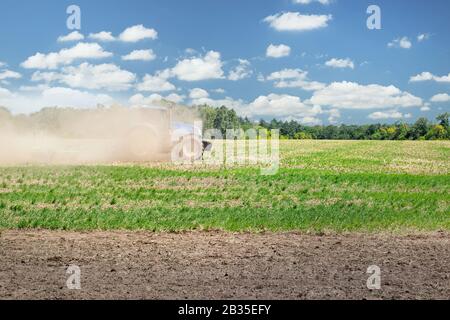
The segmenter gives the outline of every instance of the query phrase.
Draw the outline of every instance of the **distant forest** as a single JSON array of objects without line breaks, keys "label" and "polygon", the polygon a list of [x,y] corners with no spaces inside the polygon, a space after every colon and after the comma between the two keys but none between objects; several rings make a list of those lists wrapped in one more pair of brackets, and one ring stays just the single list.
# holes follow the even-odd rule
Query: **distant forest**
[{"label": "distant forest", "polygon": [[295,121],[282,121],[274,119],[270,121],[261,120],[256,123],[251,121],[247,118],[239,117],[233,109],[229,109],[224,106],[217,108],[206,105],[196,106],[201,116],[204,123],[204,128],[208,129],[212,128],[220,130],[224,136],[227,129],[241,129],[245,130],[253,128],[257,129],[264,128],[269,130],[274,129],[279,129],[281,139],[311,139],[334,140],[446,140],[450,139],[449,118],[450,114],[446,112],[440,115],[436,118],[436,122],[432,122],[425,118],[419,118],[415,123],[411,124],[400,122],[391,125],[385,124],[355,125],[321,125],[309,126],[303,125]]},{"label": "distant forest", "polygon": [[[261,120],[257,122],[252,121],[245,117],[239,117],[235,111],[224,106],[217,108],[205,105],[191,107],[183,106],[174,106],[172,102],[163,105],[176,107],[178,119],[182,121],[192,121],[200,116],[203,122],[203,129],[219,129],[225,137],[227,129],[241,129],[245,131],[249,129],[265,129],[269,130],[280,129],[280,139],[300,139],[337,140],[450,140],[449,117],[450,113],[446,112],[436,117],[435,121],[431,121],[425,118],[420,118],[414,123],[397,122],[393,124],[342,125],[321,125],[307,126],[293,120],[289,121],[283,121],[274,119],[270,121]],[[22,115],[15,117],[16,125],[28,126],[27,119],[36,119],[49,127],[57,126],[56,115],[69,114],[73,109],[55,108],[46,108],[37,113],[28,116]],[[0,130],[3,125],[3,120],[12,119],[11,113],[5,107],[0,107]],[[127,108],[118,106],[118,108]]]}]

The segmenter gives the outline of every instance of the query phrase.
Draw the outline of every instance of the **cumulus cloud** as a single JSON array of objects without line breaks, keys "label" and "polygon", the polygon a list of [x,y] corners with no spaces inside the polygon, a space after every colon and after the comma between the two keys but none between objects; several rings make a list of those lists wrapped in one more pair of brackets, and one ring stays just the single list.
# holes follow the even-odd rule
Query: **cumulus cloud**
[{"label": "cumulus cloud", "polygon": [[132,85],[136,78],[136,75],[113,64],[107,64],[93,65],[86,63],[84,63],[77,67],[69,67],[63,68],[63,73],[60,81],[71,87],[77,88],[96,89],[105,89],[109,91],[120,91],[129,89]]},{"label": "cumulus cloud", "polygon": [[385,109],[395,107],[419,107],[423,105],[422,99],[407,92],[403,92],[394,86],[385,86],[373,84],[369,85],[361,85],[357,83],[349,82],[335,82],[322,89],[315,91],[309,102],[315,105],[328,106],[338,109],[376,109],[374,108]]},{"label": "cumulus cloud", "polygon": [[398,38],[388,43],[388,47],[401,48],[406,49],[410,49],[412,46],[412,44],[408,37],[401,37],[403,38]]},{"label": "cumulus cloud", "polygon": [[158,38],[158,34],[156,30],[147,28],[145,27],[141,24],[142,25],[137,25],[130,27],[126,29],[119,35],[119,39],[124,42],[137,42],[146,39],[150,39],[154,40]]},{"label": "cumulus cloud", "polygon": [[58,37],[57,41],[60,42],[64,42],[79,41],[84,39],[84,35],[77,31],[73,31],[67,35]]},{"label": "cumulus cloud", "polygon": [[206,104],[214,107],[218,107],[225,106],[234,109],[238,111],[242,109],[244,102],[241,100],[234,100],[233,98],[227,97],[224,99],[214,99],[210,98],[209,94],[206,90],[199,88],[195,88],[190,91],[189,98],[191,99],[190,104],[193,105],[202,105]]},{"label": "cumulus cloud", "polygon": [[113,100],[110,96],[103,94],[94,94],[84,91],[77,90],[69,88],[59,87],[54,87],[46,89],[42,92],[42,96],[43,100],[40,102],[42,106],[62,106],[67,107],[90,108],[94,107],[98,104],[109,104],[113,102]]},{"label": "cumulus cloud", "polygon": [[0,71],[0,80],[13,79],[18,79],[22,77],[22,75],[21,74],[14,71],[8,70],[2,70],[4,71]]},{"label": "cumulus cloud", "polygon": [[450,73],[447,75],[441,76],[437,76],[429,72],[422,72],[422,73],[415,76],[413,76],[410,78],[410,82],[411,82],[432,81],[446,83],[450,83]]},{"label": "cumulus cloud", "polygon": [[410,116],[410,114],[403,114],[400,112],[396,110],[390,110],[386,111],[380,111],[369,114],[368,118],[372,119],[373,120],[381,120],[396,119],[409,118]]},{"label": "cumulus cloud", "polygon": [[23,67],[29,69],[55,69],[62,65],[70,64],[76,60],[81,59],[98,59],[111,57],[113,54],[104,50],[98,43],[79,43],[71,48],[62,49],[58,52],[54,52],[47,54],[37,53],[29,58],[20,65]]},{"label": "cumulus cloud", "polygon": [[89,38],[97,41],[106,42],[116,41],[115,37],[114,37],[111,32],[103,31],[101,31],[101,32],[89,34]]},{"label": "cumulus cloud", "polygon": [[145,96],[141,94],[137,94],[130,97],[129,101],[132,106],[152,106],[163,100],[164,100],[176,103],[182,103],[185,98],[185,96],[176,94],[177,93],[173,93],[166,96],[164,96],[157,94],[151,94],[150,96],[146,97]]},{"label": "cumulus cloud", "polygon": [[280,13],[266,17],[264,20],[266,22],[274,29],[278,31],[305,31],[317,29],[324,28],[328,26],[328,22],[332,19],[332,15],[303,15],[298,12],[287,12],[283,13]]},{"label": "cumulus cloud", "polygon": [[35,72],[32,76],[32,81],[44,81],[48,83],[56,81],[64,84],[72,88],[95,89],[104,89],[110,91],[121,91],[129,89],[132,86],[136,79],[136,75],[126,70],[121,69],[120,67],[114,64],[108,64],[92,65],[88,63],[83,63],[78,66],[71,66],[62,68],[61,72]]},{"label": "cumulus cloud", "polygon": [[340,110],[338,109],[331,109],[325,112],[328,113],[328,121],[333,124],[337,123],[338,120],[341,116]]},{"label": "cumulus cloud", "polygon": [[207,91],[203,89],[199,88],[195,88],[190,91],[189,98],[191,99],[190,102],[191,105],[202,105],[206,104],[210,106],[217,107],[226,106],[227,108],[231,108],[239,112],[245,104],[243,100],[239,99],[240,100],[235,100],[231,97],[227,97],[223,99],[212,99]]},{"label": "cumulus cloud", "polygon": [[158,92],[171,91],[177,88],[171,83],[167,80],[171,77],[171,71],[168,69],[156,72],[155,75],[151,75],[147,74],[144,77],[142,82],[137,85],[137,90],[139,91],[154,92]]},{"label": "cumulus cloud", "polygon": [[214,51],[210,51],[203,57],[195,57],[186,59],[179,61],[176,65],[172,70],[173,75],[177,77],[179,80],[190,81],[196,81],[212,79],[219,79],[223,78],[223,74],[221,56],[219,52]]},{"label": "cumulus cloud", "polygon": [[424,41],[429,39],[430,35],[431,34],[425,33],[421,33],[423,34],[419,34],[417,37],[417,41],[420,42]]},{"label": "cumulus cloud", "polygon": [[325,65],[329,67],[336,68],[347,68],[354,69],[354,63],[350,58],[340,59],[333,58],[325,62]]},{"label": "cumulus cloud", "polygon": [[122,60],[129,61],[151,61],[157,58],[156,57],[156,56],[152,49],[148,49],[146,50],[135,50],[130,53],[130,54],[123,56],[122,55]]},{"label": "cumulus cloud", "polygon": [[36,90],[25,94],[11,93],[6,97],[2,97],[0,92],[0,104],[5,106],[10,109],[13,113],[28,113],[35,112],[45,107],[56,107],[91,108],[95,107],[99,104],[110,105],[114,103],[114,99],[108,95],[104,94],[94,94],[86,91],[82,91],[70,88],[60,87],[46,87],[41,90]]},{"label": "cumulus cloud", "polygon": [[423,107],[420,108],[420,111],[425,112],[427,112],[431,110],[430,105],[429,103],[425,103]]},{"label": "cumulus cloud", "polygon": [[229,72],[228,79],[232,81],[237,81],[246,78],[250,77],[253,72],[250,68],[250,62],[247,60],[243,59],[239,59],[239,65],[237,66]]},{"label": "cumulus cloud", "polygon": [[12,97],[12,94],[8,89],[0,87],[0,98],[8,98]]},{"label": "cumulus cloud", "polygon": [[204,98],[196,99],[191,100],[190,104],[193,105],[202,105],[206,104],[210,106],[217,107],[225,106],[229,108],[233,109],[236,110],[239,114],[245,104],[245,102],[244,101],[240,99],[236,100],[230,97],[226,97],[223,99],[212,99],[208,97]]},{"label": "cumulus cloud", "polygon": [[283,44],[277,45],[270,44],[267,49],[266,51],[266,55],[267,57],[276,58],[286,57],[290,55],[291,51],[291,48],[288,46]]},{"label": "cumulus cloud", "polygon": [[268,81],[274,81],[275,87],[280,88],[300,88],[307,91],[315,91],[324,88],[325,84],[319,82],[308,80],[308,72],[300,69],[283,69],[283,70],[271,73],[267,78]]},{"label": "cumulus cloud", "polygon": [[46,89],[50,88],[49,84],[37,84],[39,85],[24,86],[20,86],[19,89],[20,91],[27,92],[41,92]]},{"label": "cumulus cloud", "polygon": [[209,97],[209,93],[205,90],[200,88],[195,88],[191,90],[189,96],[192,99],[198,99],[207,98]]},{"label": "cumulus cloud", "polygon": [[47,72],[37,71],[33,73],[31,77],[31,81],[36,82],[44,82],[48,83],[59,80],[61,77],[60,73],[56,72]]},{"label": "cumulus cloud", "polygon": [[318,106],[313,106],[303,103],[299,97],[288,95],[269,94],[268,96],[261,96],[257,98],[242,110],[244,115],[254,117],[276,117],[278,118],[291,116],[300,119],[307,117],[314,117],[322,112],[321,108]]},{"label": "cumulus cloud", "polygon": [[450,95],[446,93],[440,93],[442,94],[437,94],[433,96],[430,100],[432,102],[446,102],[450,101]]}]

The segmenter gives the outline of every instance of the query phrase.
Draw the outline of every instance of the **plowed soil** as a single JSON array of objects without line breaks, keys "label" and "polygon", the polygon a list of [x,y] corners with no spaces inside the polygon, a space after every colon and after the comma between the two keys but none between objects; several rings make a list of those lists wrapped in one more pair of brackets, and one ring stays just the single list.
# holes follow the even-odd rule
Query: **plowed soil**
[{"label": "plowed soil", "polygon": [[[184,233],[116,232],[71,232],[35,230],[31,231],[0,231],[0,299],[352,299],[450,299],[450,234],[443,232],[401,235],[383,234],[342,234],[312,235],[297,233],[264,233],[188,232]],[[81,268],[81,290],[69,290],[66,285],[67,277],[66,270],[72,264]],[[367,267],[377,265],[381,270],[381,290],[368,290],[366,283],[368,278]]]}]

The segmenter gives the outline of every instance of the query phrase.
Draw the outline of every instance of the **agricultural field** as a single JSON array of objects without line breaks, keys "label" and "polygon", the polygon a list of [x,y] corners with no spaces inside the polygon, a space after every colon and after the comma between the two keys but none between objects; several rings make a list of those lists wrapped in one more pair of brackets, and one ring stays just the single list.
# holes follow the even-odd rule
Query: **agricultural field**
[{"label": "agricultural field", "polygon": [[213,167],[204,165],[180,166],[166,164],[50,167],[51,166],[0,167],[0,228],[8,229],[39,228],[69,230],[107,230],[116,229],[166,231],[204,230],[245,231],[356,231],[415,230],[450,230],[450,143],[446,141],[439,142],[327,141],[281,141],[281,168],[276,175],[261,176],[259,168],[253,166]]},{"label": "agricultural field", "polygon": [[[181,166],[170,164],[118,164],[95,166],[30,166],[0,167],[0,298],[5,299],[345,299],[447,299],[450,295],[450,196],[450,142],[314,141],[281,141],[281,170],[274,176],[262,176],[258,168],[244,165],[226,168],[203,165]],[[66,290],[66,269],[71,265],[80,266],[83,278],[81,290]],[[367,290],[367,268],[371,265],[380,266],[382,272],[382,290]]]}]

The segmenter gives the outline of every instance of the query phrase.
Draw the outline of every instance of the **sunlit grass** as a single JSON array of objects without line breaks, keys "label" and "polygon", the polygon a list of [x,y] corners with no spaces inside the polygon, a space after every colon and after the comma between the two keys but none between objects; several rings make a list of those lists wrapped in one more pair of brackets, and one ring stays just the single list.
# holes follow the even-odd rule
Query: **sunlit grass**
[{"label": "sunlit grass", "polygon": [[258,167],[245,166],[226,168],[200,165],[192,167],[161,164],[135,165],[61,167],[0,167],[0,228],[38,228],[84,230],[101,229],[137,229],[173,231],[197,229],[252,230],[324,230],[347,231],[416,229],[421,230],[450,230],[450,177],[450,142],[314,141],[283,141],[281,145],[281,169],[275,176],[262,176]]}]

